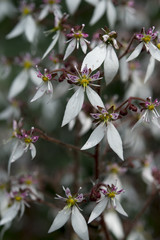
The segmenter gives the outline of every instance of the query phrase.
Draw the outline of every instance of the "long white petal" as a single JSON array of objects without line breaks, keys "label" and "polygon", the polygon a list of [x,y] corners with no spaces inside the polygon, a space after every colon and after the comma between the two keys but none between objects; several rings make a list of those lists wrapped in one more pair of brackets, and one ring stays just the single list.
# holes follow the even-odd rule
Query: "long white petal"
[{"label": "long white petal", "polygon": [[52,39],[53,39],[53,40],[47,49],[42,58],[43,59],[46,57],[49,52],[50,52],[57,42],[60,34],[60,31],[57,31],[57,32]]},{"label": "long white petal", "polygon": [[10,106],[8,107],[0,113],[0,120],[6,120],[10,118],[14,113],[14,110],[12,106]]},{"label": "long white petal", "polygon": [[109,24],[110,28],[114,28],[117,17],[117,13],[114,5],[112,1],[110,0],[108,0],[107,5],[107,9],[106,14],[107,12],[107,17]]},{"label": "long white petal", "polygon": [[89,100],[92,105],[93,105],[96,109],[98,105],[99,106],[103,108],[105,108],[105,107],[100,97],[93,89],[88,86],[86,89],[86,93]]},{"label": "long white petal", "polygon": [[60,35],[58,41],[58,48],[59,54],[64,54],[64,52],[66,45],[66,38],[64,33],[60,32]]},{"label": "long white petal", "polygon": [[113,47],[109,44],[107,48],[105,61],[104,62],[104,73],[106,84],[109,84],[113,79],[117,73],[117,72],[119,68],[119,61]]},{"label": "long white petal", "polygon": [[109,145],[116,154],[123,160],[124,160],[123,156],[123,152],[122,141],[120,136],[117,130],[112,123],[108,122],[107,131],[107,138]]},{"label": "long white petal", "polygon": [[121,58],[119,63],[120,65],[120,77],[123,82],[126,82],[128,80],[129,76],[129,67],[127,62],[126,61],[126,56],[125,56]]},{"label": "long white petal", "polygon": [[154,70],[155,64],[155,60],[151,55],[149,62],[146,73],[144,81],[145,84],[151,76]]},{"label": "long white petal", "polygon": [[42,87],[39,87],[39,88],[34,96],[31,100],[30,102],[34,102],[35,101],[43,96],[47,89],[47,83],[45,83],[40,86]]},{"label": "long white petal", "polygon": [[160,61],[160,50],[154,45],[150,42],[148,45],[149,51],[153,58],[159,61]]},{"label": "long white petal", "polygon": [[69,208],[64,208],[63,210],[59,211],[59,212],[55,218],[48,232],[49,233],[50,233],[60,228],[67,222],[69,218],[71,213],[71,209]]},{"label": "long white petal", "polygon": [[21,71],[15,79],[14,79],[10,89],[9,92],[8,98],[11,99],[13,98],[23,91],[27,84],[29,76],[28,77],[28,73],[27,70],[22,70],[24,71]]},{"label": "long white petal", "polygon": [[84,100],[84,91],[83,87],[79,87],[79,88],[73,95],[68,102],[66,107],[62,123],[62,127],[67,124],[78,115],[82,107]]},{"label": "long white petal", "polygon": [[62,60],[65,60],[74,50],[76,46],[76,39],[72,39],[74,40],[70,40],[72,41],[69,43],[65,53],[64,59]]},{"label": "long white petal", "polygon": [[115,200],[116,206],[115,210],[121,214],[127,217],[128,215],[124,210],[121,205],[119,201],[116,199]]},{"label": "long white petal", "polygon": [[44,19],[47,15],[49,11],[50,5],[46,5],[42,10],[40,13],[38,20],[40,21]]},{"label": "long white petal", "polygon": [[87,48],[87,44],[83,38],[80,38],[80,45],[82,50],[84,54],[86,54]]},{"label": "long white petal", "polygon": [[31,153],[32,159],[34,159],[36,155],[36,149],[33,143],[31,143],[30,146]]},{"label": "long white petal", "polygon": [[134,50],[131,54],[127,59],[127,63],[128,62],[134,59],[139,56],[140,53],[143,47],[143,42],[141,42]]},{"label": "long white petal", "polygon": [[73,206],[72,212],[71,215],[71,222],[74,230],[81,239],[85,240],[89,240],[89,236],[88,229],[86,222],[84,218],[76,206]]},{"label": "long white petal", "polygon": [[85,144],[81,149],[81,150],[85,150],[93,147],[97,145],[102,139],[104,137],[105,131],[106,130],[104,125],[103,123],[101,124],[97,127],[94,130]]},{"label": "long white petal", "polygon": [[105,0],[101,0],[103,1],[99,1],[94,10],[93,15],[91,19],[89,24],[92,25],[94,25],[103,15],[105,11],[106,7],[106,5]]},{"label": "long white petal", "polygon": [[93,210],[89,218],[88,223],[92,222],[95,218],[96,218],[103,212],[107,205],[108,201],[109,200],[105,197],[98,203],[97,204]]},{"label": "long white petal", "polygon": [[0,222],[0,226],[5,224],[11,221],[15,218],[18,213],[20,205],[21,204],[15,203],[10,207],[8,208],[3,212],[2,220],[1,218]]},{"label": "long white petal", "polygon": [[85,0],[86,2],[94,6],[96,6],[99,2],[99,0]]},{"label": "long white petal", "polygon": [[77,10],[79,5],[81,1],[82,0],[73,0],[75,1],[71,0],[66,0],[66,3],[70,14],[73,15],[76,11]]},{"label": "long white petal", "polygon": [[26,18],[22,18],[20,21],[13,29],[6,37],[8,39],[10,39],[18,36],[22,34],[24,31],[26,20]]},{"label": "long white petal", "polygon": [[93,71],[101,66],[101,65],[104,61],[106,56],[106,45],[103,43],[101,44],[96,47],[86,55],[82,63],[81,72],[87,64],[87,66],[88,70],[90,67],[92,70]]},{"label": "long white petal", "polygon": [[31,15],[28,15],[26,19],[25,26],[25,32],[26,38],[27,38],[29,42],[33,42],[35,40],[36,28],[37,28],[36,25],[35,21]]}]

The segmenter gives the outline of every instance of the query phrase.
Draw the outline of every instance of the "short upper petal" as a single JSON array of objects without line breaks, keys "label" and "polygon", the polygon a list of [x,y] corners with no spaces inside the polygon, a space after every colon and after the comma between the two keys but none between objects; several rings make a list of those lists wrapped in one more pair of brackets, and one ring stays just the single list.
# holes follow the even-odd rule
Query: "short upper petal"
[{"label": "short upper petal", "polygon": [[101,43],[86,55],[82,63],[81,72],[86,65],[89,70],[89,68],[93,71],[101,66],[101,65],[104,61],[106,56],[106,45],[103,43]]},{"label": "short upper petal", "polygon": [[106,128],[104,125],[104,123],[100,123],[102,124],[98,125],[98,127],[96,127],[92,133],[87,141],[81,149],[81,150],[85,150],[91,148],[95,146],[101,141],[104,136]]},{"label": "short upper petal", "polygon": [[59,211],[59,212],[55,218],[48,232],[49,233],[50,233],[60,228],[67,222],[69,218],[71,213],[71,209],[69,208],[64,207],[63,210]]},{"label": "short upper petal", "polygon": [[88,223],[92,222],[94,219],[95,219],[103,212],[107,205],[108,201],[108,200],[105,196],[101,201],[97,203],[97,204],[93,210],[89,218]]},{"label": "short upper petal", "polygon": [[134,50],[131,54],[127,59],[127,63],[128,62],[134,59],[139,56],[140,53],[143,47],[143,42],[141,42]]},{"label": "short upper petal", "polygon": [[111,122],[108,122],[107,131],[107,138],[109,145],[116,154],[123,160],[124,160],[123,153],[122,141],[120,136],[117,130]]},{"label": "short upper petal", "polygon": [[73,206],[71,217],[71,222],[74,230],[81,239],[85,240],[89,240],[89,236],[88,229],[86,222],[84,218],[76,206]]},{"label": "short upper petal", "polygon": [[83,87],[79,87],[79,88],[72,96],[68,102],[66,107],[62,123],[62,127],[67,124],[73,119],[77,116],[82,108],[82,107],[84,100],[84,91]]}]

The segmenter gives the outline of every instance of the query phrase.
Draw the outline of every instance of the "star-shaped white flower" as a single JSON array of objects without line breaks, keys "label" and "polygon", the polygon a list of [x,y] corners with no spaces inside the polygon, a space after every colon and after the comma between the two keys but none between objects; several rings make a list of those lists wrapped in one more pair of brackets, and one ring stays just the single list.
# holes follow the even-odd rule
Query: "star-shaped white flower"
[{"label": "star-shaped white flower", "polygon": [[81,150],[85,150],[91,148],[95,146],[106,136],[108,141],[109,146],[110,146],[115,153],[123,160],[124,160],[123,153],[122,141],[120,136],[114,125],[113,126],[112,121],[117,120],[119,116],[119,114],[113,112],[113,107],[107,110],[103,108],[100,108],[98,107],[100,113],[95,113],[91,114],[94,119],[96,120],[98,125],[94,130],[87,141],[81,149]]},{"label": "star-shaped white flower", "polygon": [[105,33],[106,34],[101,36],[101,40],[102,40],[100,44],[87,54],[83,61],[81,70],[82,69],[87,65],[88,68],[92,69],[92,71],[93,71],[101,66],[104,61],[104,73],[106,84],[109,84],[113,79],[117,73],[117,72],[119,68],[119,61],[114,49],[114,46],[117,50],[119,48],[116,39],[117,35],[115,31],[113,31],[109,32],[108,28],[107,30],[102,29]]},{"label": "star-shaped white flower", "polygon": [[43,0],[44,4],[42,5],[42,9],[40,13],[39,18],[40,21],[44,19],[49,14],[47,13],[51,13],[55,14],[53,13],[58,12],[59,15],[62,15],[60,8],[60,4],[59,6],[60,0]]},{"label": "star-shaped white flower", "polygon": [[93,210],[89,218],[88,223],[92,222],[95,219],[102,214],[106,207],[108,208],[112,208],[114,209],[121,214],[125,216],[129,216],[127,214],[122,207],[120,203],[116,198],[117,194],[118,195],[125,191],[122,189],[118,191],[116,186],[112,184],[111,186],[109,185],[107,185],[106,189],[104,186],[102,190],[101,188],[100,190],[102,194],[102,195],[101,199],[97,202],[97,204]]},{"label": "star-shaped white flower", "polygon": [[79,210],[78,203],[82,202],[84,199],[83,194],[79,194],[76,196],[72,196],[72,195],[69,188],[66,188],[66,190],[63,186],[63,189],[65,192],[67,198],[64,198],[58,195],[57,194],[57,199],[63,200],[66,204],[66,205],[58,214],[55,218],[48,232],[50,233],[62,227],[69,219],[71,216],[71,223],[74,230],[81,239],[85,240],[89,240],[88,228],[85,220]]},{"label": "star-shaped white flower", "polygon": [[83,105],[85,92],[86,92],[88,98],[91,104],[96,108],[98,107],[96,106],[104,107],[104,105],[100,97],[90,86],[98,86],[92,82],[102,79],[100,77],[100,73],[99,71],[95,74],[91,76],[92,71],[91,71],[85,66],[80,74],[76,68],[77,72],[77,75],[75,75],[67,74],[68,80],[69,80],[73,83],[78,86],[78,89],[73,95],[68,102],[66,107],[63,119],[62,126],[66,125],[67,124],[78,115],[81,110]]}]

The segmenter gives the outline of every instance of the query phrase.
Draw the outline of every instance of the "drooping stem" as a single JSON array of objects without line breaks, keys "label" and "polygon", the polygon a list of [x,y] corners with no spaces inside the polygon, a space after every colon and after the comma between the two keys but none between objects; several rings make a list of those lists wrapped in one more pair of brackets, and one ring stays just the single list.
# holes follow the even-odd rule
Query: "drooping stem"
[{"label": "drooping stem", "polygon": [[95,148],[95,156],[94,154],[95,162],[95,179],[97,180],[99,177],[99,143]]},{"label": "drooping stem", "polygon": [[128,53],[129,50],[133,41],[135,38],[135,33],[131,38],[127,48],[126,49],[124,53],[120,56],[119,55],[119,60]]},{"label": "drooping stem", "polygon": [[39,137],[50,142],[52,142],[60,145],[64,147],[69,150],[73,150],[82,152],[84,154],[94,158],[94,154],[90,153],[86,151],[82,151],[80,148],[73,145],[62,142],[62,141],[55,138],[49,136],[45,134],[42,130],[35,128],[34,131],[35,132],[39,133]]},{"label": "drooping stem", "polygon": [[127,103],[131,104],[131,101],[134,100],[138,100],[144,102],[145,102],[145,100],[141,98],[137,97],[131,97],[129,98],[123,102],[120,106],[115,109],[115,112],[117,112]]}]

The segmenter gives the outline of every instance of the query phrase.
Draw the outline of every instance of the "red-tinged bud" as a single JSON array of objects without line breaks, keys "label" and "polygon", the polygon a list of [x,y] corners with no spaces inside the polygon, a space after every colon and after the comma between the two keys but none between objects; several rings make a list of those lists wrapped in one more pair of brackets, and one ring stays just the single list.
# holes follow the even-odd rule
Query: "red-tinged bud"
[{"label": "red-tinged bud", "polygon": [[136,112],[137,111],[137,107],[135,105],[131,104],[129,106],[129,110]]},{"label": "red-tinged bud", "polygon": [[120,111],[120,115],[125,116],[129,113],[128,112],[126,109],[124,109]]},{"label": "red-tinged bud", "polygon": [[90,200],[93,201],[98,201],[96,200],[100,199],[101,195],[99,191],[99,187],[98,189],[96,185],[94,188],[93,186],[93,188],[90,195]]}]

